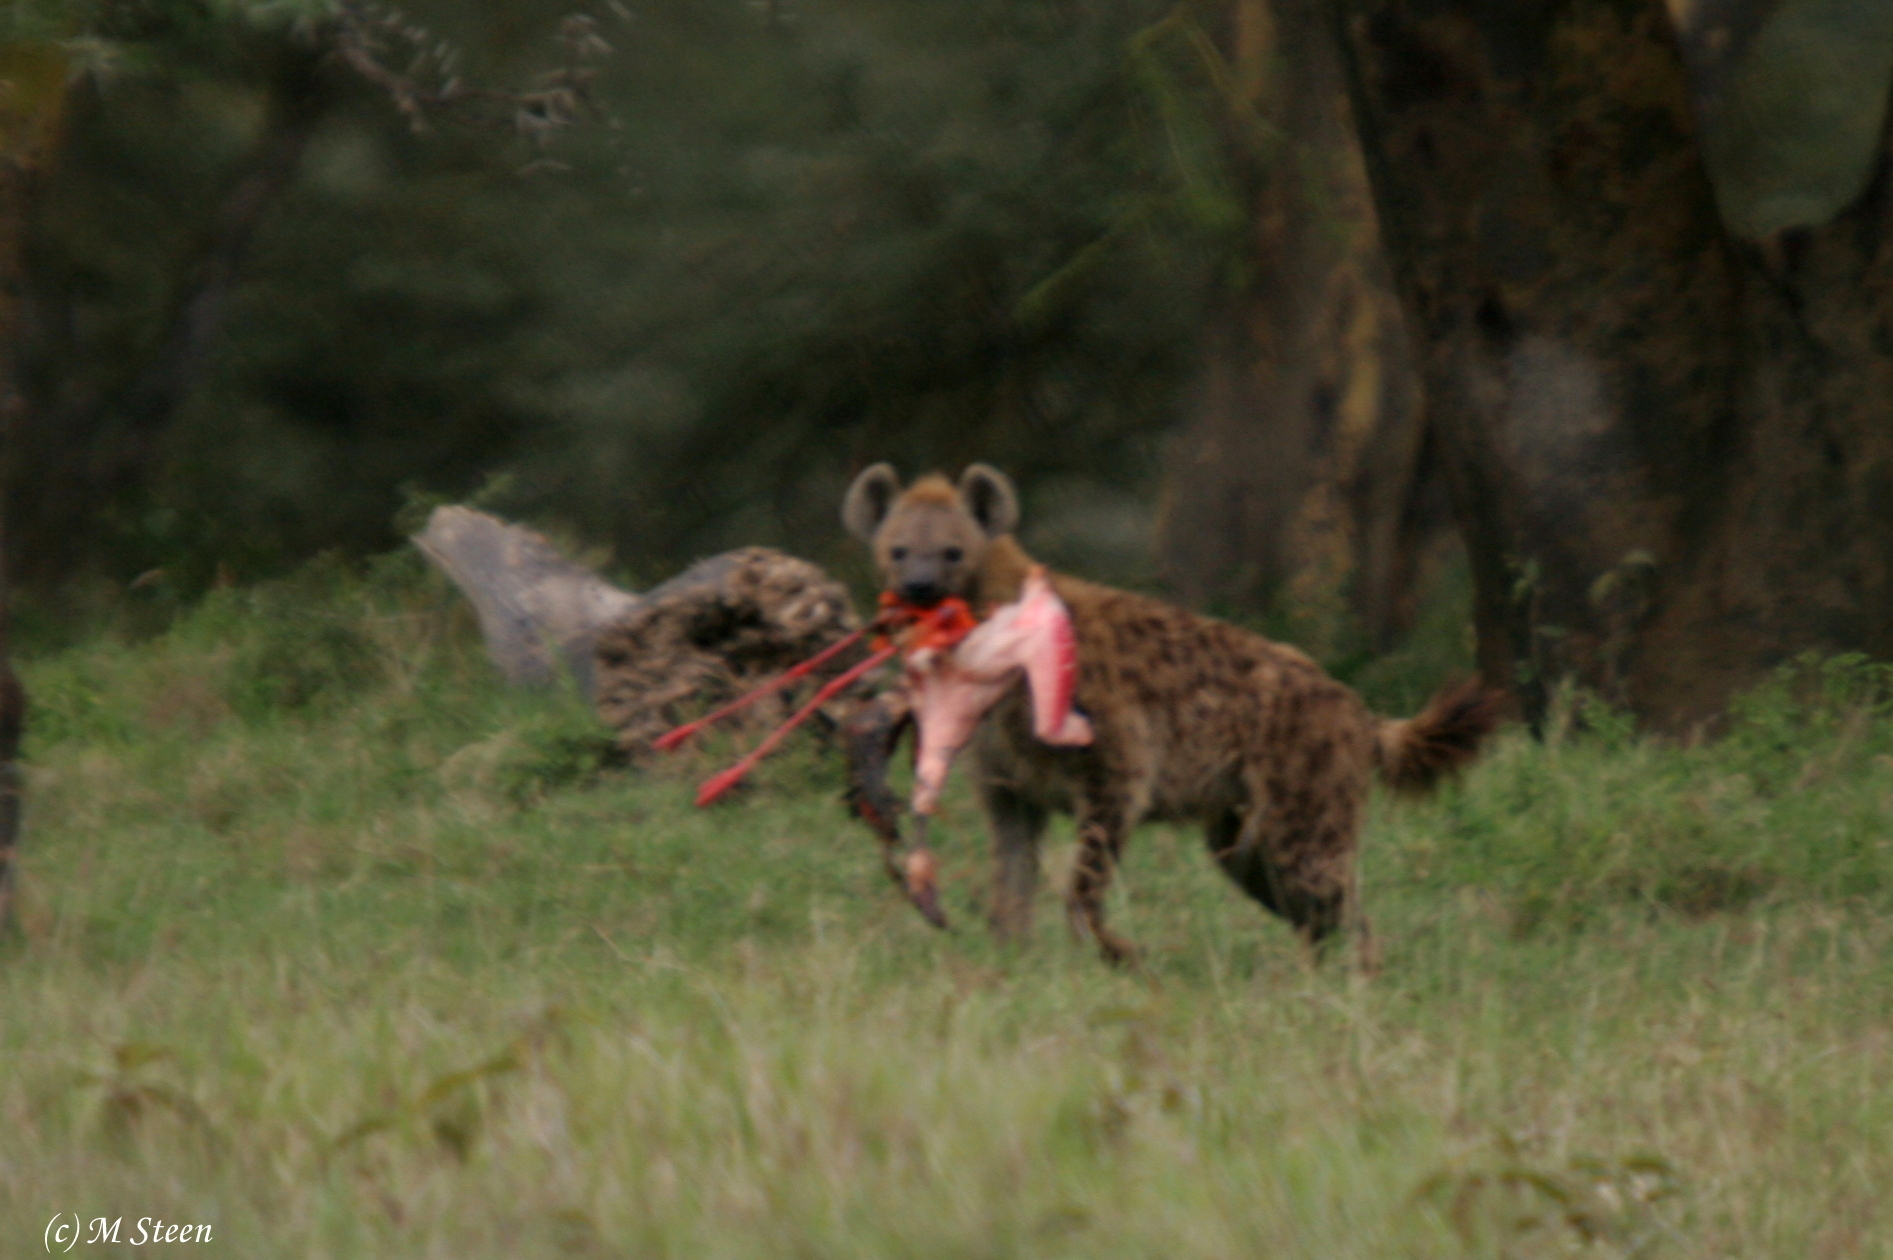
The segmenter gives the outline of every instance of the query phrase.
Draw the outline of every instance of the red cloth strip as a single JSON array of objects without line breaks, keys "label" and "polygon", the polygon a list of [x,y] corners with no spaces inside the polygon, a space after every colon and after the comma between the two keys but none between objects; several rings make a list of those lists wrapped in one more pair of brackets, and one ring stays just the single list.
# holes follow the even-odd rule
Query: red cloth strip
[{"label": "red cloth strip", "polygon": [[706,727],[797,680],[861,639],[868,629],[863,628],[844,637],[812,657],[791,668],[783,674],[703,717],[673,729],[657,739],[653,746],[660,751],[671,751]]},{"label": "red cloth strip", "polygon": [[734,786],[765,756],[775,748],[792,730],[803,722],[823,704],[865,674],[895,656],[901,649],[891,644],[825,684],[805,705],[754,749],[730,768],[713,776],[702,784],[696,798],[698,807],[707,806]]}]

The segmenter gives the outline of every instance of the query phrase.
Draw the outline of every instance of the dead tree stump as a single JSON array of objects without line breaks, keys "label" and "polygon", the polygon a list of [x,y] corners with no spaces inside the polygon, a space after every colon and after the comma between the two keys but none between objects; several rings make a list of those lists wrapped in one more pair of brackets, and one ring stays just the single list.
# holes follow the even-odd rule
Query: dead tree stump
[{"label": "dead tree stump", "polygon": [[[703,560],[645,595],[638,607],[600,632],[595,647],[596,706],[626,751],[637,752],[673,725],[698,715],[707,704],[729,700],[834,643],[860,626],[846,589],[812,563],[766,548],[752,546]],[[759,706],[750,721],[776,722],[816,684],[841,672],[865,655],[863,649],[838,655],[798,686],[786,689]]]},{"label": "dead tree stump", "polygon": [[[543,536],[469,508],[441,507],[413,542],[466,593],[478,616],[489,655],[509,680],[519,685],[546,685],[568,672],[628,753],[641,753],[662,732],[740,694],[836,642],[861,626],[846,588],[809,561],[763,547],[743,548],[705,559],[642,595],[622,591],[565,556]],[[840,654],[802,683],[772,697],[747,716],[751,723],[774,722],[821,683],[862,659],[866,648]]]}]

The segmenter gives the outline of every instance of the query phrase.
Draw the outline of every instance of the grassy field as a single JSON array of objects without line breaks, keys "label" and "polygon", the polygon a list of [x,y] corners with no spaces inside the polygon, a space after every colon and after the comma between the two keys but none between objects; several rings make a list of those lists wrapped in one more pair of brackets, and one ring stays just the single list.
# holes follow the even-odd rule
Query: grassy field
[{"label": "grassy field", "polygon": [[20,932],[0,946],[0,1257],[41,1254],[51,1218],[120,1219],[120,1245],[80,1243],[74,1254],[130,1254],[140,1218],[211,1228],[211,1240],[162,1248],[254,1260],[272,1256],[1083,1257],[1893,1257],[1893,707],[1884,670],[1848,662],[1803,666],[1753,698],[1721,744],[1692,750],[1636,740],[1611,713],[1575,704],[1544,745],[1512,733],[1465,783],[1420,806],[1378,802],[1365,854],[1365,892],[1386,956],[1378,977],[1308,967],[1289,934],[1223,883],[1192,834],[1150,828],[1133,845],[1114,915],[1148,953],[1144,975],[1114,974],[1066,938],[1054,895],[1070,832],[1055,834],[1038,939],[1006,953],[975,926],[984,848],[975,811],[958,795],[939,830],[957,931],[935,934],[886,885],[870,841],[838,806],[839,764],[811,740],[769,766],[754,789],[708,813],[689,808],[690,784],[729,752],[629,772],[602,767],[602,740],[573,699],[508,695],[491,680],[464,612],[409,561],[394,558],[362,577],[318,568],[281,587],[219,593],[161,637],[130,646],[107,635],[32,662],[31,795]]}]

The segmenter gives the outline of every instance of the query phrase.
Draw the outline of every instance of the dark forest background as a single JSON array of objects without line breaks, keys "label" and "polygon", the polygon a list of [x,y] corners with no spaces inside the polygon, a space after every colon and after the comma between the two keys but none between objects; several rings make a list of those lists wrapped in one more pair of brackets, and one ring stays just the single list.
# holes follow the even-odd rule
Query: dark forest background
[{"label": "dark forest background", "polygon": [[1569,675],[1672,730],[1714,714],[1731,692],[1798,651],[1893,649],[1893,371],[1885,106],[1893,65],[1893,7],[1870,0],[1094,0],[602,0],[436,0],[392,10],[345,0],[16,0],[0,33],[0,249],[8,378],[5,541],[15,601],[40,633],[130,601],[170,607],[213,585],[277,575],[320,553],[388,550],[426,502],[464,498],[549,528],[636,586],[733,544],[774,543],[859,575],[834,511],[850,474],[883,457],[910,472],[986,459],[1014,473],[1026,494],[1026,542],[1052,562],[1271,627],[1338,661],[1389,651],[1410,631],[1426,596],[1468,572],[1480,665],[1537,714],[1553,681]]},{"label": "dark forest background", "polygon": [[[619,566],[644,581],[731,544],[775,542],[826,558],[841,547],[835,505],[852,470],[886,456],[912,469],[992,459],[1031,488],[1038,541],[1128,574],[1149,573],[1147,533],[1206,305],[1244,262],[1235,175],[1215,142],[1216,102],[1182,35],[1130,43],[1167,13],[1159,3],[895,3],[760,5],[664,0],[594,13],[588,105],[549,136],[431,116],[419,134],[384,92],[297,32],[176,5],[148,15],[137,62],[86,75],[32,219],[23,375],[33,414],[14,449],[10,528],[18,580],[35,588],[82,571],[122,581],[158,566],[184,587],[269,574],[327,547],[358,553],[391,547],[405,495],[469,496],[611,547]],[[558,38],[569,4],[414,6],[404,16],[461,53],[460,75],[487,85],[527,84],[566,57]],[[226,309],[166,397],[149,398],[182,308],[209,299]],[[300,149],[252,222],[230,222],[255,167],[286,142]],[[205,278],[204,258],[232,247],[220,234],[249,233],[234,267]]]}]

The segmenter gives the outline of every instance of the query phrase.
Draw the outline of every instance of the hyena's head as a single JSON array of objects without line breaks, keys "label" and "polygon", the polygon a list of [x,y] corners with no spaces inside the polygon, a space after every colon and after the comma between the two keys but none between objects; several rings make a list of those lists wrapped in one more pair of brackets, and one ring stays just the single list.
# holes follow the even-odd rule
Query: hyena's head
[{"label": "hyena's head", "polygon": [[985,464],[970,465],[955,485],[939,474],[924,475],[903,491],[896,470],[885,462],[864,470],[848,490],[841,515],[850,532],[872,545],[884,587],[910,604],[929,608],[949,596],[972,597],[991,542],[1012,532],[1018,517],[1018,497],[1008,477]]}]

